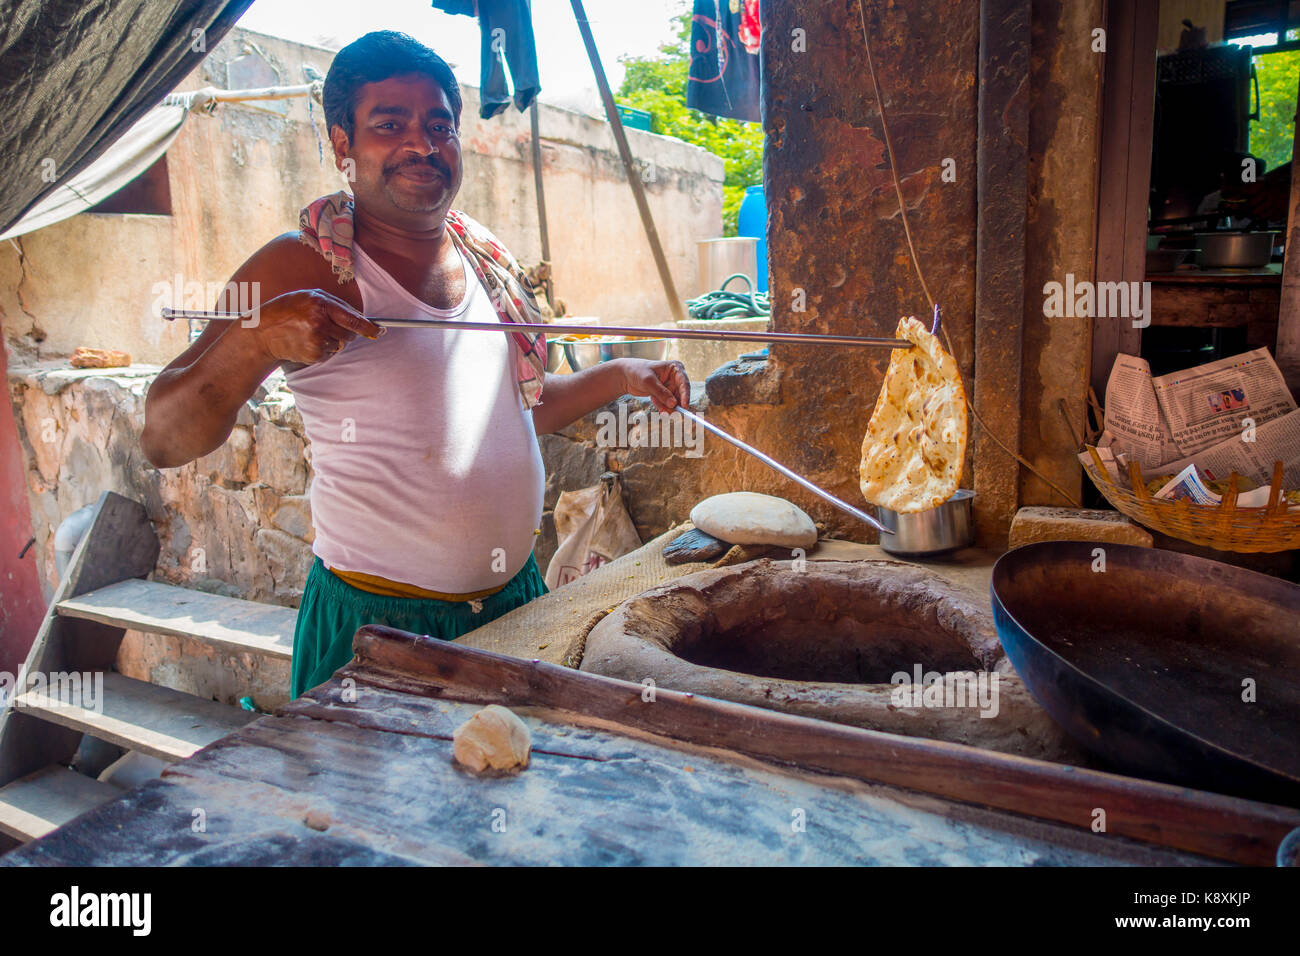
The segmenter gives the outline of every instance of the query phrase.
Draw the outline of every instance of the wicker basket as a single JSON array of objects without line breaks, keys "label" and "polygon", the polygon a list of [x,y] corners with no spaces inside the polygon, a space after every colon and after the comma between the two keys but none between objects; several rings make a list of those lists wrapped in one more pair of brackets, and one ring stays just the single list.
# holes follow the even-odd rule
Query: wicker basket
[{"label": "wicker basket", "polygon": [[1128,462],[1132,490],[1121,487],[1112,480],[1093,445],[1087,443],[1086,448],[1093,462],[1084,469],[1103,496],[1119,511],[1144,526],[1172,537],[1219,550],[1238,552],[1277,552],[1300,548],[1300,507],[1289,508],[1282,494],[1283,462],[1275,461],[1268,506],[1251,508],[1236,508],[1238,475],[1234,472],[1230,477],[1230,487],[1219,506],[1198,505],[1186,500],[1155,499],[1147,492],[1140,467],[1135,461]]}]

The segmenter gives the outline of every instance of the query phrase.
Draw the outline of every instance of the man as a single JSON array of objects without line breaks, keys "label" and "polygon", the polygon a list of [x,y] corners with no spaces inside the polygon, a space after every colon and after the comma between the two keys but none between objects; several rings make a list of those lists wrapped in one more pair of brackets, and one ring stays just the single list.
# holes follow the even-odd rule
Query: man
[{"label": "man", "polygon": [[[304,210],[300,234],[286,233],[266,244],[238,269],[217,308],[236,308],[233,289],[259,282],[261,304],[252,321],[214,323],[158,376],[148,394],[142,450],[157,467],[177,467],[211,452],[228,438],[241,406],[275,367],[283,368],[311,442],[315,475],[311,490],[315,559],[304,589],[294,640],[291,697],[321,683],[351,658],[351,640],[357,627],[377,622],[450,640],[546,592],[531,550],[542,507],[544,475],[536,434],[555,431],[622,394],[648,395],[661,412],[689,402],[689,384],[681,363],[618,359],[565,377],[544,375],[545,349],[534,334],[508,332],[511,321],[538,321],[536,304],[513,259],[482,227],[451,207],[462,180],[459,132],[461,93],[449,67],[437,54],[407,36],[385,31],[366,35],[338,52],[324,84],[324,108],[337,167],[352,179],[352,193],[320,198]],[[503,322],[503,333],[377,326],[365,317]]]}]

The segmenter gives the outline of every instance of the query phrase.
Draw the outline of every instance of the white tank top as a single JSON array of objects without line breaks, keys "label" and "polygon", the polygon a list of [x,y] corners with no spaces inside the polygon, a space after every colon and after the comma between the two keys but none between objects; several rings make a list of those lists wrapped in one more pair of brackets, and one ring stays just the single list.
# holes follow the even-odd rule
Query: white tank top
[{"label": "white tank top", "polygon": [[[523,409],[515,376],[515,343],[507,333],[390,327],[376,341],[356,336],[338,353],[286,375],[310,441],[314,477],[309,494],[315,531],[313,550],[328,567],[368,574],[438,592],[463,594],[501,586],[523,567],[533,547],[543,505],[545,475],[531,411]],[[435,310],[408,292],[357,245],[354,272],[367,316],[500,322],[487,293],[462,255],[468,293],[458,307]]]}]

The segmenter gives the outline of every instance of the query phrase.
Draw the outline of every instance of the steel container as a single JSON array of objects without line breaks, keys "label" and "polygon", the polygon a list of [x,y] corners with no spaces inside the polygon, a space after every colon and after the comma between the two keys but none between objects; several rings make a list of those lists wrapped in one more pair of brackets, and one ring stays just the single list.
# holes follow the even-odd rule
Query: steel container
[{"label": "steel container", "polygon": [[972,500],[975,492],[960,488],[949,500],[935,508],[913,513],[901,513],[876,505],[877,519],[894,534],[879,534],[880,548],[891,554],[902,556],[933,555],[969,546],[973,543]]},{"label": "steel container", "polygon": [[1277,232],[1208,232],[1196,234],[1196,243],[1200,250],[1197,255],[1197,264],[1203,268],[1213,269],[1226,268],[1260,268],[1270,261]]},{"label": "steel container", "polygon": [[585,340],[558,343],[563,347],[571,370],[580,371],[611,359],[627,357],[648,359],[657,361],[666,358],[671,340],[664,338],[648,338],[638,340],[606,342]]}]

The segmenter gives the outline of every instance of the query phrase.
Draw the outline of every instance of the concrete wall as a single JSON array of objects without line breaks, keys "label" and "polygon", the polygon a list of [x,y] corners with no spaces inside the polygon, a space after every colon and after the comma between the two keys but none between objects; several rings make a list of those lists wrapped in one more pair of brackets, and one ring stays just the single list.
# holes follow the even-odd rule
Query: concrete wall
[{"label": "concrete wall", "polygon": [[[180,275],[185,282],[224,283],[239,264],[267,240],[295,228],[303,204],[347,185],[331,159],[320,106],[301,99],[278,102],[273,109],[221,104],[213,115],[190,115],[167,157],[172,216],[83,214],[20,238],[25,262],[10,243],[0,248],[0,322],[10,354],[25,362],[70,354],[78,345],[124,349],[138,362],[165,364],[187,345],[187,329],[152,318],[153,285]],[[540,115],[544,181],[557,292],[571,315],[599,315],[607,322],[660,323],[671,319],[609,127],[602,120],[542,105]],[[541,258],[527,115],[514,110],[488,121],[478,119],[478,90],[465,86],[462,128],[466,178],[456,205],[490,227],[522,261]],[[647,163],[647,195],[678,289],[694,289],[697,270],[696,241],[721,235],[722,159],[671,138],[630,129],[632,153]],[[229,87],[241,68],[263,60],[278,70],[266,82],[287,85],[304,83],[303,63],[325,74],[333,52],[236,29],[179,88]]]},{"label": "concrete wall", "polygon": [[[832,0],[808,0],[765,7],[764,43],[766,152],[765,167],[773,327],[776,331],[891,336],[902,315],[928,315],[929,307],[910,262],[865,57],[857,6]],[[913,2],[868,5],[875,60],[885,97],[910,222],[928,285],[943,305],[946,327],[970,395],[973,367],[978,0],[941,4]],[[862,505],[859,477],[862,439],[891,354],[886,350],[790,346],[773,348],[773,359],[753,379],[765,381],[763,401],[745,400],[722,411],[724,426],[846,501]],[[734,486],[786,496],[848,538],[874,541],[874,530],[834,509],[753,461],[723,454],[709,469]],[[941,180],[944,159],[955,161],[956,182]],[[795,29],[806,31],[806,53],[789,41]]]}]

